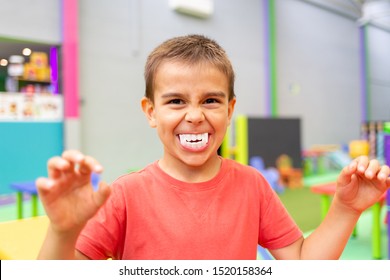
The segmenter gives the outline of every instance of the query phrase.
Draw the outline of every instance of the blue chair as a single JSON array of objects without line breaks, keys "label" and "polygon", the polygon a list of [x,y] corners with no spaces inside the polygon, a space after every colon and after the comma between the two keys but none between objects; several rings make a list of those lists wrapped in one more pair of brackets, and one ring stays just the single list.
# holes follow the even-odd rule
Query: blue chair
[{"label": "blue chair", "polygon": [[[25,181],[23,182],[14,182],[10,183],[10,187],[16,191],[17,216],[18,219],[22,219],[24,215],[23,214],[23,197],[25,193],[31,196],[32,208],[32,217],[38,216],[38,194],[36,186],[35,181]],[[91,182],[94,190],[98,190],[98,185],[101,179],[99,174],[95,173],[91,173]]]},{"label": "blue chair", "polygon": [[32,208],[32,216],[34,217],[38,215],[38,195],[36,186],[35,181],[26,181],[24,182],[14,182],[10,184],[10,187],[16,191],[17,216],[18,220],[23,218],[23,196],[25,192],[31,196]]},{"label": "blue chair", "polygon": [[277,193],[281,193],[284,192],[284,187],[279,183],[280,175],[277,169],[272,167],[268,168],[265,167],[264,160],[259,156],[254,156],[250,158],[249,165],[253,167],[259,171],[264,177],[270,185]]},{"label": "blue chair", "polygon": [[98,189],[98,185],[101,179],[100,175],[96,173],[93,172],[91,175],[91,182],[94,190],[97,190]]}]

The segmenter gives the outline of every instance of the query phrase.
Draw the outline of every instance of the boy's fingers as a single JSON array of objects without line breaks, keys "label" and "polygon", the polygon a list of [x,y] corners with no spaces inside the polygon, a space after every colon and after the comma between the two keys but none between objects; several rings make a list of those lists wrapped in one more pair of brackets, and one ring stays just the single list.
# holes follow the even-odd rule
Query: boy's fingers
[{"label": "boy's fingers", "polygon": [[365,172],[368,166],[369,162],[369,160],[367,156],[360,156],[355,159],[355,160],[357,164],[357,171],[362,174],[363,173]]},{"label": "boy's fingers", "polygon": [[81,153],[81,152],[74,150],[67,150],[62,153],[62,158],[63,158],[68,161],[74,164],[77,164],[83,161],[85,158],[84,154]]},{"label": "boy's fingers", "polygon": [[386,183],[388,190],[389,192],[390,190],[389,191],[390,188],[390,178],[388,177],[387,176],[385,183],[386,181]]},{"label": "boy's fingers", "polygon": [[71,166],[69,162],[66,160],[60,157],[54,157],[48,160],[48,169],[49,177],[52,178],[58,178],[61,174],[61,172],[68,170]]},{"label": "boy's fingers", "polygon": [[49,191],[54,185],[54,181],[48,178],[42,177],[40,177],[36,179],[35,183],[37,187],[38,192],[40,193],[44,193]]},{"label": "boy's fingers", "polygon": [[345,185],[349,183],[352,179],[353,174],[355,173],[363,175],[368,179],[376,179],[385,183],[388,185],[390,173],[390,167],[387,165],[380,165],[379,161],[376,159],[369,160],[367,156],[360,156],[351,162],[348,166],[344,168],[338,181],[341,185]]},{"label": "boy's fingers", "polygon": [[390,167],[386,165],[383,165],[380,169],[378,173],[377,178],[382,181],[385,181],[390,175]]},{"label": "boy's fingers", "polygon": [[103,167],[97,162],[97,160],[90,156],[86,156],[80,152],[75,150],[67,150],[62,153],[62,157],[54,157],[49,160],[48,166],[50,177],[56,178],[62,173],[59,171],[75,171],[80,174],[85,175],[91,172],[95,172],[100,173],[103,171]]},{"label": "boy's fingers", "polygon": [[370,161],[367,156],[360,156],[355,159],[347,166],[343,169],[341,175],[338,180],[340,184],[345,185],[351,182],[352,174],[357,173],[363,175],[369,179],[373,179],[376,175],[379,180],[385,180],[386,177],[388,177],[388,173],[389,171],[387,166],[381,167],[378,160],[374,159]]},{"label": "boy's fingers", "polygon": [[356,166],[352,164],[351,164],[347,166],[343,168],[343,169],[338,177],[337,181],[337,185],[342,186],[344,186],[350,183],[351,181],[351,175],[352,175],[355,170],[356,172]]},{"label": "boy's fingers", "polygon": [[378,161],[379,160],[372,159],[374,160],[370,160],[368,163],[367,169],[365,170],[364,174],[368,179],[372,179],[376,176],[380,169],[380,165]]},{"label": "boy's fingers", "polygon": [[99,164],[97,160],[92,157],[88,156],[85,156],[83,160],[79,163],[78,167],[81,174],[87,174],[91,172],[101,173],[103,171],[103,167]]},{"label": "boy's fingers", "polygon": [[102,181],[99,183],[99,187],[97,191],[93,193],[94,199],[96,203],[99,207],[103,205],[109,196],[111,192],[109,185]]}]

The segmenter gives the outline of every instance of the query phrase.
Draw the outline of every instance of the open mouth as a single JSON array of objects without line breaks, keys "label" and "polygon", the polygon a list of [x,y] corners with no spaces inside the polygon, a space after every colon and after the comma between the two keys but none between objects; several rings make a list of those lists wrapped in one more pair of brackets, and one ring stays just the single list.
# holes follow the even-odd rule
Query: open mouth
[{"label": "open mouth", "polygon": [[179,137],[181,145],[188,148],[194,149],[198,149],[202,148],[206,146],[208,142],[208,137],[209,137],[208,133],[203,133],[201,134],[179,134]]}]

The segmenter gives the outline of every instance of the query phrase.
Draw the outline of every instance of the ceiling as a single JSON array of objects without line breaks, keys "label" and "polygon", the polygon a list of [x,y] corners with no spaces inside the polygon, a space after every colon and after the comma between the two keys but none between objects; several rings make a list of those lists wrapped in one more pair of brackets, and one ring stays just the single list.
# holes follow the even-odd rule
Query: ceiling
[{"label": "ceiling", "polygon": [[[379,16],[370,17],[370,23],[379,27],[388,30],[390,33],[390,0],[300,0],[302,1],[343,15],[351,18],[359,22],[363,17],[365,9],[364,8],[365,6],[377,3],[382,4],[380,8],[379,4],[379,10],[384,7],[386,11],[382,12],[376,9],[376,14],[379,14]],[[22,50],[27,47],[34,51],[40,51],[49,53],[51,45],[28,42],[24,42],[12,40],[5,40],[0,37],[0,59],[8,59],[12,55],[22,54]]]},{"label": "ceiling", "polygon": [[362,24],[370,23],[370,24],[386,30],[390,32],[390,0],[300,0],[302,1],[337,13],[348,17],[352,19],[356,20],[357,23]]}]

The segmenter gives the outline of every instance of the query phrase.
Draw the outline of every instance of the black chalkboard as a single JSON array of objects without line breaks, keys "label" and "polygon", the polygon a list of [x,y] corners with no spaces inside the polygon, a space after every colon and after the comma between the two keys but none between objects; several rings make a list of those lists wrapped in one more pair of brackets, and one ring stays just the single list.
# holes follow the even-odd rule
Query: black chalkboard
[{"label": "black chalkboard", "polygon": [[301,126],[299,118],[262,118],[248,117],[248,160],[254,156],[260,156],[264,159],[265,167],[276,167],[276,159],[283,154],[287,154],[292,160],[293,168],[302,168],[301,145]]}]

